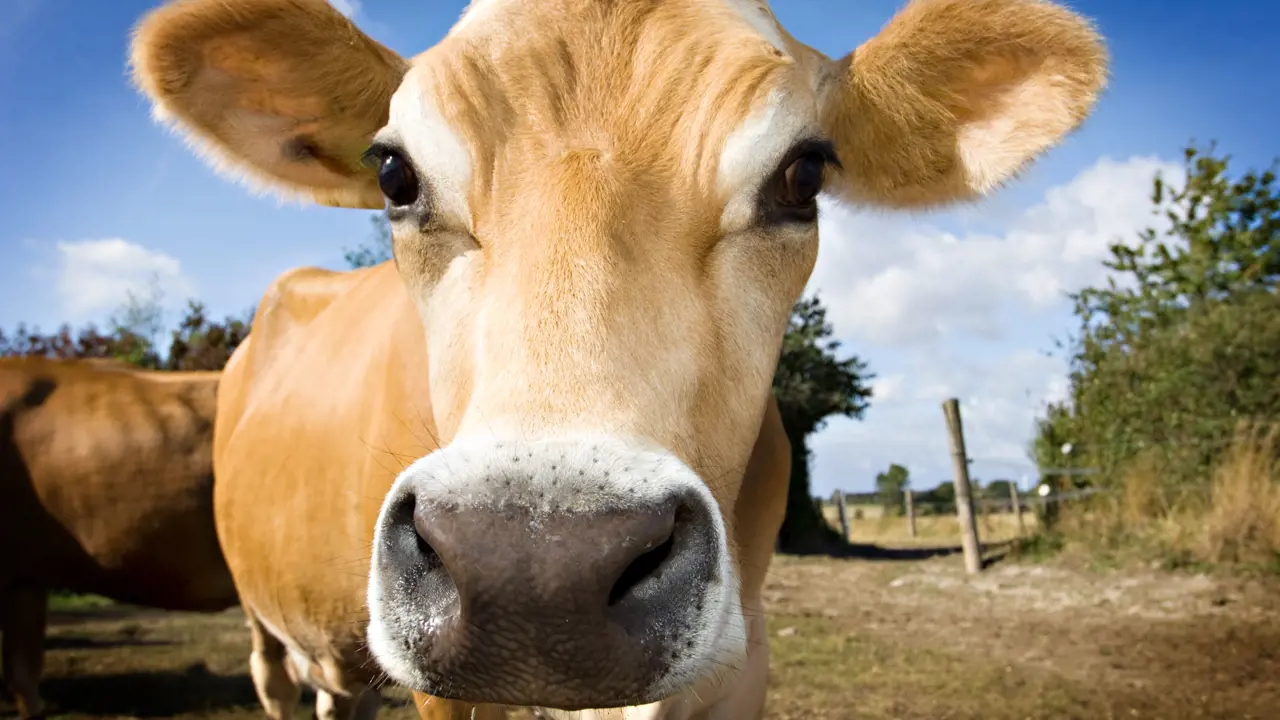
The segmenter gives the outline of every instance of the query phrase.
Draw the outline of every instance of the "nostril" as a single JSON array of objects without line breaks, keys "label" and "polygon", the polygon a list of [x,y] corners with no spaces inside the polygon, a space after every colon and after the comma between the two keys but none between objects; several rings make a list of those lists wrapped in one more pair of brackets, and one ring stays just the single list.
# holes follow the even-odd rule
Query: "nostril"
[{"label": "nostril", "polygon": [[[424,624],[415,622],[416,630],[403,630],[416,643],[448,626],[445,620],[457,616],[459,609],[459,591],[448,560],[458,557],[457,508],[421,501],[410,493],[393,501],[381,526],[382,543],[375,559],[384,620],[396,624],[407,623],[410,617],[419,616],[432,621]],[[464,535],[463,547],[471,544]],[[454,567],[466,571],[466,564]]]},{"label": "nostril", "polygon": [[414,577],[439,568],[443,563],[440,556],[432,545],[427,526],[427,520],[419,510],[415,498],[411,494],[398,500],[389,510],[388,518],[383,530],[384,559],[400,572],[407,572]]},{"label": "nostril", "polygon": [[427,521],[423,513],[413,512],[412,517],[412,524],[414,531],[416,547],[420,560],[428,571],[440,567],[443,563],[439,555],[428,539],[429,531],[426,525]]},{"label": "nostril", "polygon": [[421,533],[415,533],[416,541],[416,546],[419,554],[426,558],[434,557],[436,554],[434,550],[423,536]]},{"label": "nostril", "polygon": [[608,597],[608,606],[614,606],[629,592],[647,578],[655,574],[670,555],[674,546],[675,536],[674,530],[663,543],[641,555],[623,570],[622,574],[611,590]]}]

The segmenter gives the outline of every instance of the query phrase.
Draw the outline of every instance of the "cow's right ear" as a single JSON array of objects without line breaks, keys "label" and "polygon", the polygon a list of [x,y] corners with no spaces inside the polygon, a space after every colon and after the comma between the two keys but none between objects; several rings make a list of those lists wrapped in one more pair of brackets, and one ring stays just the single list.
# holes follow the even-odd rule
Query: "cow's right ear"
[{"label": "cow's right ear", "polygon": [[374,168],[361,161],[373,134],[387,122],[390,100],[409,65],[401,56],[370,38],[323,0],[177,0],[148,13],[136,27],[131,41],[130,62],[134,82],[151,99],[155,118],[178,129],[198,153],[217,170],[251,186],[333,207],[384,208]]}]

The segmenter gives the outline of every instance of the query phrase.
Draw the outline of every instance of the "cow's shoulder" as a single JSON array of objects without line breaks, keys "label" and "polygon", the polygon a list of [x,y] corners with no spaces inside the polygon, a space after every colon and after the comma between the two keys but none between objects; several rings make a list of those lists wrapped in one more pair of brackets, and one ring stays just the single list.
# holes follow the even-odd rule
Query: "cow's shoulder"
[{"label": "cow's shoulder", "polygon": [[296,268],[284,272],[275,278],[264,293],[255,312],[253,332],[259,344],[270,343],[278,335],[285,334],[298,327],[312,323],[353,287],[383,269],[382,265],[350,271],[336,271],[312,266]]},{"label": "cow's shoulder", "polygon": [[347,271],[337,271],[312,266],[290,269],[277,276],[263,293],[255,311],[249,338],[240,346],[227,367],[228,374],[246,372],[251,375],[261,375],[276,365],[295,362],[298,344],[313,342],[316,334],[313,327],[357,287],[390,273],[394,275],[393,263],[388,262],[376,266]]},{"label": "cow's shoulder", "polygon": [[283,417],[311,414],[318,403],[345,412],[364,406],[383,391],[389,364],[400,364],[391,357],[408,350],[415,358],[423,357],[422,330],[402,281],[391,262],[346,272],[310,267],[294,269],[279,275],[261,297],[248,339],[238,347],[223,373],[218,413],[227,413],[220,423],[241,424],[247,415]]}]

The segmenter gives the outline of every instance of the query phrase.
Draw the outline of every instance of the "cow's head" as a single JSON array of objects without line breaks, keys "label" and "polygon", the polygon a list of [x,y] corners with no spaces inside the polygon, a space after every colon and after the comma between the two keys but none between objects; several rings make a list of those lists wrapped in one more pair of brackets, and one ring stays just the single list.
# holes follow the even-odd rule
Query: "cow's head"
[{"label": "cow's head", "polygon": [[1060,7],[1038,0],[916,0],[852,54],[835,61],[788,36],[762,0],[478,0],[440,43],[409,61],[370,39],[321,0],[183,0],[156,10],[140,25],[133,44],[134,75],[163,118],[179,126],[215,166],[278,192],[336,206],[389,209],[397,269],[425,324],[434,419],[447,446],[403,471],[385,502],[377,531],[369,592],[371,646],[391,677],[428,692],[472,700],[575,708],[649,702],[738,665],[747,649],[737,578],[735,501],[760,423],[788,316],[811,272],[818,247],[817,194],[883,207],[918,208],[978,197],[995,188],[1078,125],[1092,108],[1105,76],[1105,52],[1090,25]]}]

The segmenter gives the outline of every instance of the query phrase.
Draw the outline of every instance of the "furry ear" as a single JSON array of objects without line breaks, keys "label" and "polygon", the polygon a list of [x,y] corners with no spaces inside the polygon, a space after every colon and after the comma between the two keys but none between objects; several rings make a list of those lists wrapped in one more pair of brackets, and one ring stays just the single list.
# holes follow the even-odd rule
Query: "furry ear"
[{"label": "furry ear", "polygon": [[365,208],[385,207],[374,169],[363,165],[360,160],[373,135],[387,120],[390,99],[408,68],[404,58],[368,37],[324,0],[176,0],[148,13],[136,27],[129,48],[133,81],[152,100],[155,118],[177,128],[206,161],[224,174],[287,197],[303,197],[324,205]]},{"label": "furry ear", "polygon": [[994,190],[1075,129],[1091,112],[1106,81],[1108,59],[1101,38],[1086,20],[1046,0],[912,0],[874,37],[846,57],[826,66],[835,76],[821,99],[823,123],[836,144],[845,171],[830,181],[833,193],[847,200],[897,208],[919,208],[976,198]]}]

